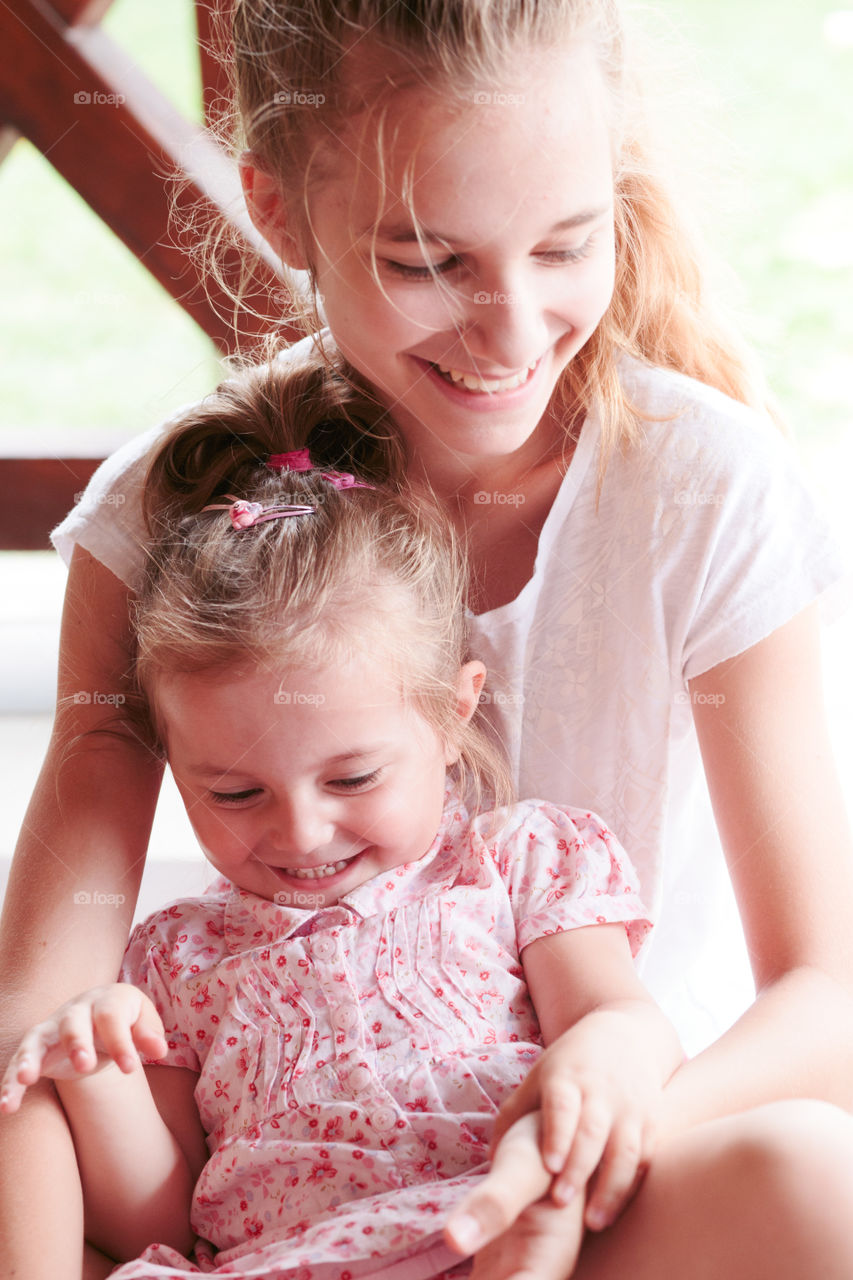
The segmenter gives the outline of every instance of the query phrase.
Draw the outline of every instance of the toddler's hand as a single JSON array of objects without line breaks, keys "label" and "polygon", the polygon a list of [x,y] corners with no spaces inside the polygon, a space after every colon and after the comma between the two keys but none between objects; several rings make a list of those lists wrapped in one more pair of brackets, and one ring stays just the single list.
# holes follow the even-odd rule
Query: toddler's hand
[{"label": "toddler's hand", "polygon": [[65,1003],[49,1018],[28,1031],[10,1062],[0,1087],[0,1112],[13,1113],[19,1108],[26,1089],[43,1077],[66,1082],[93,1074],[113,1064],[128,1074],[138,1065],[140,1053],[155,1059],[163,1056],[167,1050],[162,1022],[150,998],[133,986],[122,982],[91,989]]},{"label": "toddler's hand", "polygon": [[597,1231],[613,1223],[632,1196],[648,1165],[654,1146],[657,1114],[662,1098],[662,1086],[653,1064],[636,1051],[628,1060],[618,1040],[611,1041],[607,1023],[578,1024],[549,1047],[520,1087],[502,1107],[497,1118],[494,1142],[500,1144],[521,1115],[541,1108],[541,1146],[543,1166],[554,1176],[550,1194],[557,1204],[566,1205],[587,1187],[585,1225]]}]

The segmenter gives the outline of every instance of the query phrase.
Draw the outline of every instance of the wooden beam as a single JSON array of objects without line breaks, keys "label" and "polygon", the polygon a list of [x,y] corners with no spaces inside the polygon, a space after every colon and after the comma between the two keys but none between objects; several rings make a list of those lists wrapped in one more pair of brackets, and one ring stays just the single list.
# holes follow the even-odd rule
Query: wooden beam
[{"label": "wooden beam", "polygon": [[[0,42],[8,69],[0,83],[0,120],[30,139],[223,351],[235,350],[234,310],[230,291],[238,285],[243,261],[256,249],[255,268],[246,292],[261,318],[239,318],[247,342],[270,331],[276,290],[282,286],[273,259],[248,222],[233,164],[201,128],[185,120],[114,41],[98,26],[68,27],[59,13],[41,0],[17,0],[15,12],[0,4]],[[236,226],[243,244],[223,257],[224,288],[175,241],[171,226],[192,225],[186,237],[195,247],[213,223]],[[280,333],[286,343],[302,335],[284,325]],[[181,180],[169,191],[166,181],[176,175]]]},{"label": "wooden beam", "polygon": [[76,502],[101,459],[81,458],[55,458],[35,459],[1,458],[0,463],[0,489],[4,495],[0,506],[0,550],[46,550],[50,548],[49,532],[67,513]]}]

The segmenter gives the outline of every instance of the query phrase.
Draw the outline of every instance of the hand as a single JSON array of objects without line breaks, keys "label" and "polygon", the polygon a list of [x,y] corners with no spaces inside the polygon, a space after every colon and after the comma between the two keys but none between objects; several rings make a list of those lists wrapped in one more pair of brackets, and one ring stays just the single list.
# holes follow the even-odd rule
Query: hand
[{"label": "hand", "polygon": [[10,1062],[0,1087],[0,1112],[11,1113],[18,1111],[26,1089],[43,1077],[59,1081],[71,1081],[92,1075],[114,1064],[127,1075],[138,1066],[140,1053],[152,1059],[163,1057],[167,1050],[162,1021],[154,1005],[144,993],[128,983],[115,983],[90,990],[65,1003],[50,1018],[28,1030]]},{"label": "hand", "polygon": [[657,1118],[663,1094],[659,1069],[634,1034],[626,1040],[624,1021],[618,1013],[589,1015],[552,1043],[497,1116],[493,1150],[522,1115],[541,1108],[541,1148],[543,1165],[554,1177],[550,1195],[557,1204],[566,1205],[589,1184],[584,1220],[587,1227],[599,1231],[613,1222],[633,1195],[647,1167],[654,1149]]},{"label": "hand", "polygon": [[579,1197],[569,1207],[557,1206],[550,1197],[545,1198],[553,1180],[542,1161],[540,1148],[541,1114],[531,1113],[522,1116],[504,1135],[496,1149],[490,1170],[452,1211],[443,1229],[446,1243],[462,1255],[476,1254],[471,1280],[510,1280],[514,1277],[535,1277],[539,1280],[562,1280],[573,1272],[583,1235],[583,1201]]}]

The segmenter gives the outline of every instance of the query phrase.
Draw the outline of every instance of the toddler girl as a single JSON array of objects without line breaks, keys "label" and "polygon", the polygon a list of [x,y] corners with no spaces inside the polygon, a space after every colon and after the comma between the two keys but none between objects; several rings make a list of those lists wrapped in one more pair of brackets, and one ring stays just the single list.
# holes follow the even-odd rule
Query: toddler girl
[{"label": "toddler girl", "polygon": [[[307,276],[321,310],[305,343],[329,362],[344,399],[357,393],[381,418],[353,409],[348,429],[315,441],[325,468],[404,478],[413,490],[434,492],[465,536],[473,573],[471,642],[491,673],[489,714],[506,750],[517,790],[605,813],[630,851],[654,925],[642,974],[693,1056],[664,1092],[668,1144],[619,1228],[587,1243],[578,1266],[641,1275],[764,1274],[778,1255],[776,1274],[850,1274],[853,1240],[844,1212],[820,1214],[845,1193],[852,1162],[844,1116],[763,1127],[749,1108],[798,1096],[853,1106],[853,943],[853,857],[841,793],[830,763],[813,604],[839,580],[841,570],[737,340],[708,306],[701,256],[673,204],[649,143],[630,50],[614,0],[299,0],[241,0],[234,8],[233,52],[242,171],[250,214],[277,256]],[[147,535],[140,498],[156,431],[111,458],[55,537],[70,566],[56,729],[13,867],[2,926],[13,1041],[64,997],[113,979],[123,951],[159,784],[159,767],[119,718],[106,722],[103,701],[73,699],[78,690],[125,694],[133,601],[143,582]],[[16,1170],[0,1206],[11,1274],[54,1280],[64,1262],[52,1242],[82,1234],[73,1151],[52,1095],[39,1089],[22,1115],[3,1125],[3,1167]],[[719,1131],[778,1161],[786,1240],[767,1240],[758,1180],[707,1182],[722,1150],[693,1126],[737,1112]],[[124,909],[75,906],[75,894],[95,884],[124,898]],[[733,888],[746,936],[757,1001],[732,938]],[[540,1076],[534,1070],[507,1115],[537,1107]],[[705,834],[709,791],[723,845]],[[507,1250],[490,1262],[490,1280],[507,1274]],[[40,1163],[48,1150],[54,1175],[47,1187]],[[819,1207],[809,1196],[824,1177]]]},{"label": "toddler girl", "polygon": [[[466,656],[465,561],[457,540],[436,512],[340,472],[312,467],[307,448],[270,457],[250,425],[297,387],[306,403],[323,372],[248,379],[247,410],[240,420],[221,411],[234,386],[181,428],[154,463],[151,487],[167,482],[171,497],[151,496],[154,537],[136,617],[136,678],[204,853],[222,876],[204,898],[176,901],[135,928],[118,984],[94,989],[68,1003],[26,1037],[8,1075],[1,1105],[10,1112],[39,1074],[54,1077],[72,1129],[83,1179],[90,1239],[113,1257],[128,1259],[155,1238],[162,1242],[116,1274],[128,1280],[215,1271],[245,1277],[429,1276],[470,1273],[440,1238],[444,1220],[487,1161],[496,1110],[541,1058],[543,1035],[559,1087],[544,1089],[543,1147],[561,1203],[601,1165],[587,1212],[614,1215],[650,1153],[651,1129],[663,1086],[682,1058],[676,1036],[637,980],[631,960],[649,927],[628,858],[594,815],[534,801],[477,814],[477,799],[506,792],[505,769],[475,717],[486,669]],[[581,1193],[569,1214],[554,1213],[549,1244],[567,1268],[580,1242]],[[526,1168],[537,1199],[549,1181],[536,1152],[521,1143],[513,1159],[515,1213],[523,1209]],[[467,1224],[491,1203],[488,1183],[470,1198]],[[164,1065],[140,1071],[136,1049]],[[209,1243],[184,1259],[194,1231]],[[465,1253],[465,1219],[450,1238]],[[206,1139],[192,1128],[193,1095]],[[575,1089],[575,1114],[562,1111]]]}]

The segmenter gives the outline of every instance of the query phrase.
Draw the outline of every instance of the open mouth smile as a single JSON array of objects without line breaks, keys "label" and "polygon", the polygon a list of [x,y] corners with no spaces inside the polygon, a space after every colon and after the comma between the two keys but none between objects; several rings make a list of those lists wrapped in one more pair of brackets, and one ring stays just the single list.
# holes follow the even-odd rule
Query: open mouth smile
[{"label": "open mouth smile", "polygon": [[442,378],[450,384],[468,391],[483,394],[498,394],[516,389],[529,381],[539,364],[538,360],[517,373],[504,378],[487,378],[474,373],[463,371],[438,363],[431,363],[431,368]]},{"label": "open mouth smile", "polygon": [[321,880],[336,876],[346,869],[359,857],[363,850],[349,858],[325,864],[321,864],[313,867],[278,867],[273,869],[281,875],[302,880]]}]

